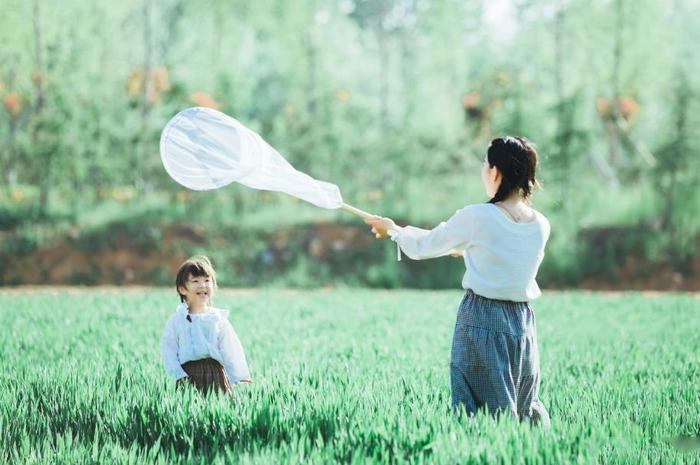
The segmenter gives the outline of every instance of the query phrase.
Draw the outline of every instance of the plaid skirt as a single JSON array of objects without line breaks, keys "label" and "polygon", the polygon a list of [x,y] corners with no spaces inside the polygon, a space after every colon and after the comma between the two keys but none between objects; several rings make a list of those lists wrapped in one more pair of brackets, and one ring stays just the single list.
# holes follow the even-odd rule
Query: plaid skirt
[{"label": "plaid skirt", "polygon": [[528,302],[516,302],[490,299],[476,294],[468,289],[460,305],[456,321],[451,354],[451,373],[452,405],[455,410],[463,408],[472,415],[479,409],[486,408],[491,413],[509,412],[521,419],[528,419],[533,423],[548,427],[550,422],[548,412],[539,398],[540,368],[534,311]]},{"label": "plaid skirt", "polygon": [[207,394],[212,391],[224,392],[228,393],[232,391],[232,386],[223,366],[217,361],[211,358],[208,358],[187,362],[181,365],[184,370],[188,375],[187,381],[193,386],[201,392]]}]

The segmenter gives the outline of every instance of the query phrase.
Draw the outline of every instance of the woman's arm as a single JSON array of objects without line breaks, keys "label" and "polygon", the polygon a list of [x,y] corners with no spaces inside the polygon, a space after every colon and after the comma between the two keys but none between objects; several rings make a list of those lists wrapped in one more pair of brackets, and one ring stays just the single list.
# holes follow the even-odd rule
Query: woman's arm
[{"label": "woman's arm", "polygon": [[473,229],[472,218],[467,208],[458,211],[449,219],[430,230],[423,229],[411,226],[399,227],[390,218],[373,217],[364,221],[373,226],[372,230],[378,238],[389,236],[398,243],[402,251],[411,258],[415,260],[433,258],[450,254],[462,255],[463,251],[467,248],[471,240]]}]

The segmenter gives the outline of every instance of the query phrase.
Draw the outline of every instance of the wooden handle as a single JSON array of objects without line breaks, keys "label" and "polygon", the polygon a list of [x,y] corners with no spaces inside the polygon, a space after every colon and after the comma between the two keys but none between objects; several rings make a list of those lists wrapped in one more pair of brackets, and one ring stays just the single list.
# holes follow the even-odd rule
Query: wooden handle
[{"label": "wooden handle", "polygon": [[371,214],[362,210],[352,206],[345,203],[343,203],[340,208],[363,218],[370,218],[376,216],[376,215]]}]

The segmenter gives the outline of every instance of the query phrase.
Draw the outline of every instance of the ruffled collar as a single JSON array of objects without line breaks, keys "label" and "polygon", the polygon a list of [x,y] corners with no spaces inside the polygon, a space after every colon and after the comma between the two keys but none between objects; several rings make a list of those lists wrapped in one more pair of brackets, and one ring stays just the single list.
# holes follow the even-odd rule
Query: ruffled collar
[{"label": "ruffled collar", "polygon": [[[214,314],[218,317],[224,317],[224,318],[228,317],[229,311],[225,309],[221,309],[209,306],[205,312],[198,314],[191,314],[194,316],[202,316]],[[176,312],[184,317],[190,316],[188,307],[186,303],[180,303],[177,308]]]}]

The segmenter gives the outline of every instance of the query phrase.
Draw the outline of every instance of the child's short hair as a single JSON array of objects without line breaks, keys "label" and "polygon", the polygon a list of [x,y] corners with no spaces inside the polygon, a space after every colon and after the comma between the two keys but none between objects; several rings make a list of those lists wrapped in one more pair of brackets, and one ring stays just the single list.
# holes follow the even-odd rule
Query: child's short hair
[{"label": "child's short hair", "polygon": [[190,275],[194,277],[208,277],[212,280],[213,288],[217,289],[216,274],[210,260],[205,255],[199,255],[188,258],[178,269],[176,276],[176,290],[180,298],[181,302],[185,302],[185,296],[180,293],[179,288],[184,287],[186,288],[188,278]]}]

